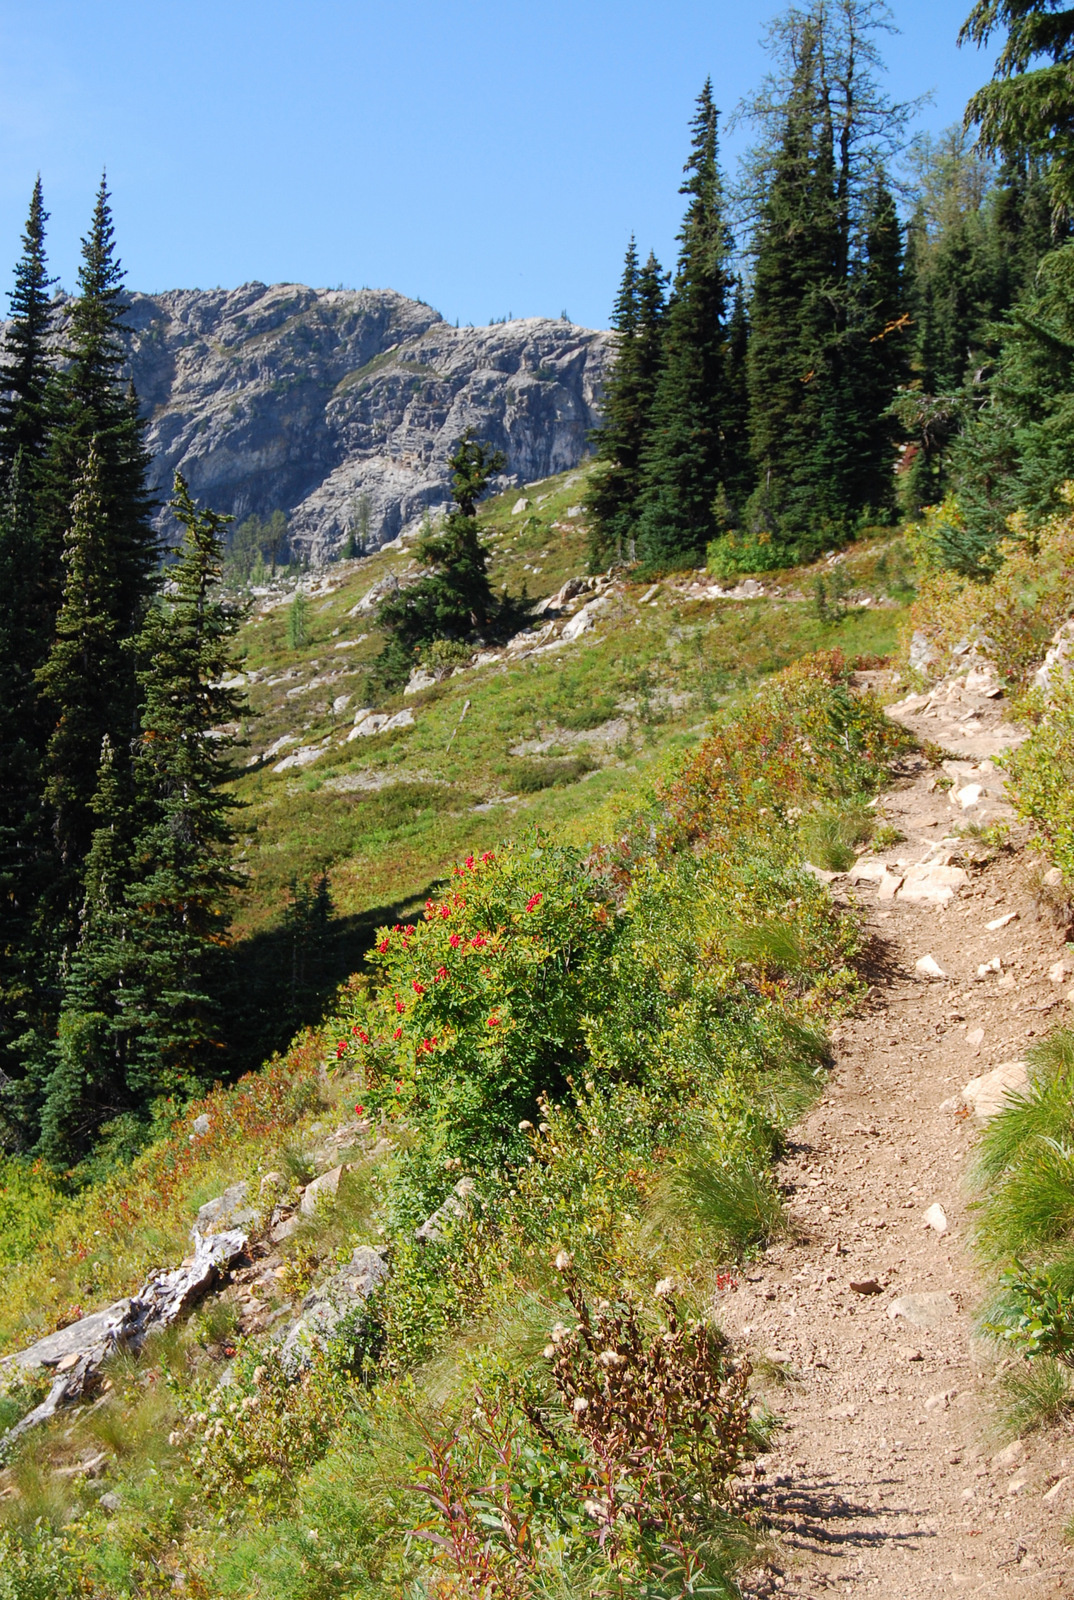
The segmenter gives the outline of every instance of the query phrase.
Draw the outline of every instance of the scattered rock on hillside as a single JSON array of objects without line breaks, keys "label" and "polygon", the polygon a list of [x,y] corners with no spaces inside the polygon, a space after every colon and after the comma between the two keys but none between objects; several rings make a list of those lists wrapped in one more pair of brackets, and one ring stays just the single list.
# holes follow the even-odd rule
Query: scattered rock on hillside
[{"label": "scattered rock on hillside", "polygon": [[57,1374],[47,1397],[5,1436],[12,1439],[53,1415],[60,1407],[78,1400],[94,1383],[104,1361],[117,1350],[139,1351],[149,1333],[171,1324],[211,1288],[224,1270],[246,1250],[247,1236],[234,1230],[197,1239],[195,1254],[176,1269],[153,1276],[136,1296],[118,1302],[36,1342],[0,1363],[0,1369],[13,1366],[28,1374],[43,1370]]},{"label": "scattered rock on hillside", "polygon": [[340,1180],[344,1172],[349,1170],[349,1164],[341,1164],[324,1173],[307,1185],[302,1195],[299,1208],[302,1215],[311,1216],[322,1206],[334,1199],[338,1191]]},{"label": "scattered rock on hillside", "polygon": [[361,1245],[356,1247],[346,1265],[325,1282],[310,1290],[302,1302],[302,1314],[287,1330],[281,1346],[281,1356],[286,1365],[296,1370],[308,1365],[312,1351],[332,1335],[343,1318],[367,1299],[377,1286],[388,1277],[388,1268],[381,1251],[374,1247]]},{"label": "scattered rock on hillside", "polygon": [[1033,678],[1033,686],[1049,693],[1070,675],[1074,661],[1074,617],[1060,626],[1052,637],[1051,645]]},{"label": "scattered rock on hillside", "polygon": [[439,1238],[444,1224],[451,1218],[459,1218],[464,1216],[467,1210],[466,1201],[474,1190],[474,1180],[468,1176],[459,1180],[452,1192],[440,1207],[415,1230],[414,1238],[420,1242],[432,1242]]},{"label": "scattered rock on hillside", "polygon": [[243,1180],[225,1190],[223,1194],[208,1201],[200,1208],[191,1230],[191,1235],[194,1239],[223,1231],[225,1227],[239,1227],[256,1225],[260,1219],[260,1214],[256,1207],[247,1205],[248,1183]]}]

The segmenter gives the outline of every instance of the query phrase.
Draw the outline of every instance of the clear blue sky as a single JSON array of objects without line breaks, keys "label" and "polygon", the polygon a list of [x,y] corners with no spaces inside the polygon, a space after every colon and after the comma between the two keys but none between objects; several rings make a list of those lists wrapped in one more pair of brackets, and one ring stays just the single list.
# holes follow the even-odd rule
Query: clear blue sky
[{"label": "clear blue sky", "polygon": [[[577,322],[605,326],[629,233],[670,264],[682,204],[677,192],[694,97],[710,72],[719,106],[729,113],[765,70],[760,37],[779,0],[465,0],[102,0],[0,0],[0,286],[6,293],[35,172],[43,173],[53,269],[70,288],[100,169],[107,165],[121,257],[135,289],[230,286],[253,279],[393,288],[429,301],[451,320],[484,322],[495,316],[569,313]],[[934,91],[918,126],[939,129],[960,118],[968,94],[990,74],[990,57],[954,44],[970,0],[893,0],[900,34],[884,42],[890,90],[898,99]],[[725,139],[726,167],[747,136]]]}]

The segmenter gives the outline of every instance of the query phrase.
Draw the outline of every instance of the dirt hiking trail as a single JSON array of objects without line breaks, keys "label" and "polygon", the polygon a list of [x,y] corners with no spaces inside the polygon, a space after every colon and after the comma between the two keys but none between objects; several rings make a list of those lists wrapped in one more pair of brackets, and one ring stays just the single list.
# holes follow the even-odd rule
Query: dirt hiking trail
[{"label": "dirt hiking trail", "polygon": [[[1013,816],[991,758],[1020,739],[1002,719],[1002,699],[986,673],[972,671],[953,685],[890,709],[917,734],[958,757],[937,770],[915,757],[878,810],[906,839],[859,862],[853,874],[831,879],[832,894],[860,905],[871,937],[868,998],[834,1036],[835,1064],[826,1093],[793,1132],[779,1174],[793,1227],[718,1298],[723,1328],[765,1369],[787,1379],[767,1385],[769,1403],[784,1421],[771,1452],[756,1463],[754,1493],[774,1531],[777,1555],[746,1593],[817,1600],[835,1593],[908,1600],[949,1590],[969,1596],[1074,1597],[1074,1553],[1062,1533],[1074,1510],[1074,1435],[1044,1433],[1013,1441],[998,1431],[995,1402],[1001,1367],[995,1346],[973,1335],[984,1289],[968,1244],[973,1221],[966,1175],[982,1117],[1022,1078],[1026,1045],[1071,1013],[1063,928],[1051,912],[1039,858],[1024,848],[996,853],[954,828]],[[1001,1075],[963,1098],[962,1087],[1001,1066]]]}]

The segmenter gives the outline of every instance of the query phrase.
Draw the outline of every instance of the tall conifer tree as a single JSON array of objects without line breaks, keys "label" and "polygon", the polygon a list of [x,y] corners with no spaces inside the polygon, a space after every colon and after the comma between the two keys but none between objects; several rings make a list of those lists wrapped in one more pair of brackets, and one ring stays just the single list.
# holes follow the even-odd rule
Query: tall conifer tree
[{"label": "tall conifer tree", "polygon": [[105,736],[92,808],[96,823],[86,861],[78,938],[70,959],[53,1060],[41,1107],[41,1150],[53,1160],[73,1160],[85,1153],[103,1124],[121,1115],[142,1120],[156,1098],[192,1093],[216,1068],[232,893],[237,881],[231,867],[233,799],[221,787],[231,771],[232,740],[219,731],[243,709],[235,692],[219,686],[231,666],[230,643],[238,624],[218,589],[223,549],[219,530],[229,519],[196,508],[179,474],[171,507],[185,534],[165,590],[149,609],[136,646],[142,707],[133,765],[116,762],[110,739]]},{"label": "tall conifer tree", "polygon": [[716,529],[715,506],[726,476],[734,476],[734,467],[728,462],[724,430],[727,377],[727,300],[731,280],[727,264],[731,243],[725,219],[718,156],[718,114],[712,98],[711,80],[707,80],[698,98],[685,181],[680,192],[690,198],[679,239],[680,251],[667,317],[661,369],[643,461],[644,492],[638,527],[637,554],[649,566],[682,565],[698,560]]},{"label": "tall conifer tree", "polygon": [[611,556],[629,557],[642,487],[641,460],[650,425],[652,406],[660,370],[665,306],[664,275],[653,253],[640,269],[633,237],[628,248],[621,286],[612,321],[616,336],[616,358],[603,400],[604,423],[596,435],[597,455],[602,464],[586,503],[590,521],[590,568],[599,571]]},{"label": "tall conifer tree", "polygon": [[[61,553],[69,519],[72,485],[79,480],[92,442],[98,459],[98,490],[109,530],[108,555],[113,585],[114,620],[120,636],[132,636],[139,629],[159,560],[158,542],[150,521],[153,503],[146,486],[149,463],[137,401],[123,375],[127,358],[122,339],[125,304],[122,267],[115,253],[114,230],[106,182],[102,177],[89,230],[83,242],[77,294],[63,331],[67,364],[57,384],[56,417],[49,441],[43,513],[44,560],[51,563],[57,610],[62,582]],[[135,698],[133,663],[115,688],[117,714],[126,717],[122,736],[114,740],[117,761],[134,731]]]},{"label": "tall conifer tree", "polygon": [[22,236],[23,252],[15,270],[15,285],[10,298],[10,318],[0,359],[0,466],[10,469],[20,452],[23,457],[22,493],[31,490],[34,470],[45,454],[48,432],[48,392],[53,372],[49,343],[53,320],[51,291],[54,280],[49,276],[45,251],[45,225],[49,217],[44,207],[40,176],[34,186],[26,225]]}]

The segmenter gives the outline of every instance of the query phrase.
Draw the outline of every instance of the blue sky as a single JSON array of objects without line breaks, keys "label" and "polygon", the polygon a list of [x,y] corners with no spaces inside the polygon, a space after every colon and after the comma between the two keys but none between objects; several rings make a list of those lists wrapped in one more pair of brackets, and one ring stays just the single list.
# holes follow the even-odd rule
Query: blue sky
[{"label": "blue sky", "polygon": [[[44,178],[52,269],[71,287],[99,170],[107,164],[120,251],[132,288],[233,286],[249,279],[395,288],[426,300],[452,320],[483,322],[502,315],[568,314],[592,326],[606,325],[628,235],[670,264],[682,204],[677,192],[694,98],[710,72],[720,108],[729,113],[765,70],[760,35],[779,5],[767,0],[498,0],[306,0],[301,4],[269,0],[102,0],[0,0],[0,285],[7,288],[35,172]],[[893,0],[900,34],[884,42],[890,91],[898,99],[934,92],[917,125],[937,130],[960,118],[968,94],[990,74],[990,56],[954,43],[970,0]],[[726,167],[748,137],[741,131],[724,140]]]}]

